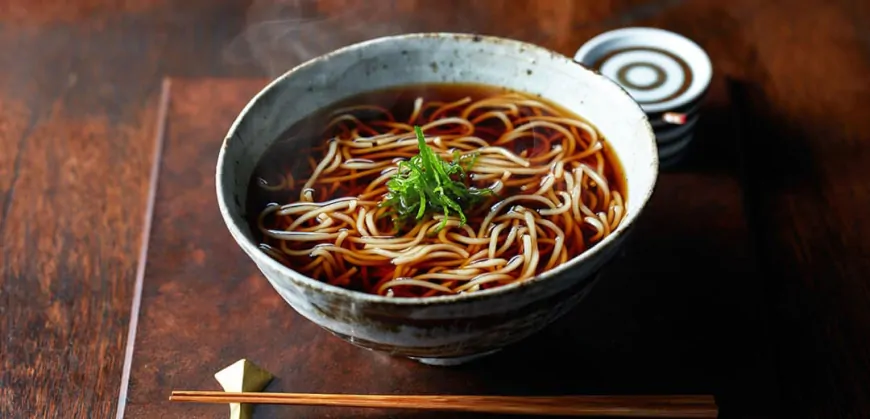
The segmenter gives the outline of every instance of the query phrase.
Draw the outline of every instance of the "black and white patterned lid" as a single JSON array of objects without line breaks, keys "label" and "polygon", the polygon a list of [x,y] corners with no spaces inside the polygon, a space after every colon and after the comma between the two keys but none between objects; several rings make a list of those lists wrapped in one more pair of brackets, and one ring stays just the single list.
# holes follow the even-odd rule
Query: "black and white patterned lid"
[{"label": "black and white patterned lid", "polygon": [[656,113],[663,112],[689,104],[699,98],[706,90],[712,77],[712,66],[709,58],[702,48],[692,41],[680,35],[664,30],[652,28],[625,28],[604,33],[595,37],[582,46],[575,55],[575,61],[595,70],[619,84],[630,94],[647,113]]}]

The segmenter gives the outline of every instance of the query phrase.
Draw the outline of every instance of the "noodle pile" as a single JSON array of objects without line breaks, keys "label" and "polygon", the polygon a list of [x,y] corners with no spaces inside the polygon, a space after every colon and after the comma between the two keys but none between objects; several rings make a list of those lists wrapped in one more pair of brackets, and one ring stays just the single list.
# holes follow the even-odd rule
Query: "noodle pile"
[{"label": "noodle pile", "polygon": [[[257,226],[264,237],[260,248],[272,257],[303,274],[331,284],[370,293],[396,297],[421,297],[471,292],[529,279],[561,264],[599,242],[618,226],[625,213],[623,197],[609,179],[616,175],[595,128],[544,103],[513,92],[475,100],[468,98],[452,102],[427,101],[417,97],[409,117],[398,121],[390,110],[374,105],[351,106],[334,112],[323,134],[322,146],[299,158],[308,158],[310,177],[297,179],[289,172],[271,185],[261,179],[259,186],[269,191],[293,192],[295,202],[283,205],[270,204],[258,215]],[[387,182],[397,171],[397,162],[412,158],[419,150],[412,126],[421,126],[429,146],[442,158],[451,162],[455,153],[477,153],[476,161],[468,171],[474,187],[492,189],[492,200],[466,211],[467,222],[464,226],[453,213],[442,230],[436,230],[444,217],[438,214],[401,227],[393,223],[389,207],[380,205],[387,191]]]}]

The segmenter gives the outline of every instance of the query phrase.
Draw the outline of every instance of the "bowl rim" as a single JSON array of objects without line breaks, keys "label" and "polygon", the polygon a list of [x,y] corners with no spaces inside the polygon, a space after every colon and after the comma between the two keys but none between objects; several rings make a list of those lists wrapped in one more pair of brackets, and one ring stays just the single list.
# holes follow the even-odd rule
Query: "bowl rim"
[{"label": "bowl rim", "polygon": [[[218,156],[215,177],[215,184],[219,209],[223,220],[237,245],[257,264],[265,263],[271,269],[278,272],[297,284],[334,297],[344,298],[366,303],[398,307],[446,305],[491,299],[536,285],[586,262],[612,244],[628,231],[645,209],[656,187],[659,175],[659,159],[655,134],[644,111],[625,89],[601,74],[562,54],[545,47],[509,38],[470,33],[446,32],[420,32],[379,37],[342,47],[299,64],[275,78],[253,96],[238,114],[225,135]],[[222,175],[228,160],[226,152],[230,141],[244,120],[250,118],[250,112],[264,96],[290,77],[302,70],[338,55],[345,54],[374,45],[417,38],[448,38],[456,41],[492,44],[510,45],[548,55],[556,60],[579,67],[583,72],[612,88],[614,93],[624,95],[642,117],[641,122],[645,127],[645,135],[652,148],[651,159],[648,165],[652,172],[650,186],[635,197],[639,202],[638,210],[627,214],[621,224],[604,239],[585,251],[562,264],[522,282],[516,282],[491,289],[468,293],[441,296],[400,298],[388,297],[356,291],[329,284],[307,276],[281,263],[262,252],[254,242],[248,239],[230,213],[228,194],[223,189]]]}]

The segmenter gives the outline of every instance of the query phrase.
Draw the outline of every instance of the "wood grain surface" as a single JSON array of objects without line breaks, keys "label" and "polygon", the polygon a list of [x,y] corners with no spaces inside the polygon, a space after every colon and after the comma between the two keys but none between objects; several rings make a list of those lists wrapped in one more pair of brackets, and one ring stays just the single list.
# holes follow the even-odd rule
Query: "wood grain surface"
[{"label": "wood grain surface", "polygon": [[[157,207],[147,281],[158,277],[165,288],[146,290],[139,338],[161,332],[163,352],[134,359],[128,417],[142,417],[147,412],[177,416],[162,403],[169,388],[211,385],[210,373],[241,356],[249,356],[282,375],[273,388],[291,391],[343,391],[355,386],[390,392],[420,391],[424,375],[454,392],[479,390],[547,393],[554,390],[601,391],[689,386],[714,387],[723,374],[740,376],[751,390],[735,393],[757,405],[773,402],[787,418],[870,417],[870,257],[870,171],[870,3],[856,0],[613,0],[605,2],[510,0],[395,0],[361,11],[362,2],[349,0],[273,1],[0,0],[0,117],[0,417],[99,418],[115,416],[148,190],[160,83],[164,76],[186,77],[176,84],[168,145],[183,131],[198,141],[165,149],[161,190],[196,191],[201,170],[213,170],[213,162],[178,161],[175,176],[167,168],[180,147],[200,147],[207,161],[238,109],[262,83],[221,80],[227,76],[273,76],[305,55],[285,45],[286,28],[265,23],[298,15],[357,25],[340,39],[321,39],[307,53],[390,31],[457,30],[508,36],[544,45],[570,56],[591,35],[620,26],[649,25],[677,31],[697,40],[712,56],[728,119],[704,118],[707,132],[679,171],[664,175],[657,211],[678,210],[681,223],[652,246],[640,240],[627,250],[665,259],[678,249],[693,256],[645,268],[642,273],[673,273],[672,281],[641,281],[629,278],[641,267],[621,267],[603,282],[573,320],[556,325],[537,343],[527,343],[477,366],[450,373],[356,352],[302,324],[232,246],[217,249],[231,240],[214,218],[176,224],[184,231],[168,232],[165,218],[179,203],[161,200]],[[218,331],[205,322],[172,335],[183,319],[250,312],[252,303],[267,313],[246,336],[263,338],[257,347],[215,350]],[[567,379],[492,383],[546,367],[546,363],[580,377],[561,387]],[[329,342],[330,354],[304,348],[273,349],[284,337],[273,330],[292,330],[316,344]],[[548,350],[571,358],[568,368],[540,355],[548,336],[567,341]],[[213,208],[213,188],[206,184],[201,195],[171,197]],[[749,378],[769,365],[775,368],[777,385]],[[677,190],[698,189],[699,197],[675,202]],[[710,279],[688,269],[715,266]],[[223,411],[196,410],[184,413],[208,418]],[[195,312],[192,303],[211,302],[207,314]],[[751,348],[772,344],[771,359]],[[197,353],[196,365],[172,353]],[[530,356],[538,361],[509,364],[517,356]],[[660,211],[651,224],[675,219]],[[213,259],[238,262],[200,268]],[[757,318],[769,318],[769,326],[748,326]],[[589,316],[608,319],[607,327],[590,322]],[[211,282],[198,276],[203,268],[214,274]],[[284,411],[264,409],[264,415],[281,416]],[[339,416],[334,410],[314,410],[317,414]],[[662,294],[673,304],[657,305]]]},{"label": "wood grain surface", "polygon": [[[157,117],[156,112],[162,74],[231,74],[227,66],[220,66],[222,48],[241,30],[241,22],[226,21],[226,16],[243,15],[246,4],[188,3],[180,7],[143,2],[0,1],[0,8],[0,102],[0,418],[107,418],[115,415],[146,201]],[[214,28],[205,37],[193,23]]]}]

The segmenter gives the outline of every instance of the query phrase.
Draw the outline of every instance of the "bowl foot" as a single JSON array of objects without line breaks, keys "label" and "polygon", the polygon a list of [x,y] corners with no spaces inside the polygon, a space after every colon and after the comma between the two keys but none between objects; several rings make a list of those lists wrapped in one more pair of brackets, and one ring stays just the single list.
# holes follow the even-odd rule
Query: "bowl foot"
[{"label": "bowl foot", "polygon": [[493,354],[501,350],[501,348],[495,350],[459,357],[437,358],[430,358],[408,357],[411,359],[426,365],[439,366],[458,366]]}]

